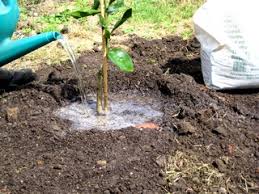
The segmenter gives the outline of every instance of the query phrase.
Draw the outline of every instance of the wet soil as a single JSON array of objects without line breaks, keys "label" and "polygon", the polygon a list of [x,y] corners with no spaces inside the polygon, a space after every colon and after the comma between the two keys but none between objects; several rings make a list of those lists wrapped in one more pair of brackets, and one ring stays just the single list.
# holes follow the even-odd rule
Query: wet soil
[{"label": "wet soil", "polygon": [[[161,110],[165,115],[156,123],[161,127],[154,129],[141,129],[132,127],[121,130],[104,132],[96,130],[78,132],[71,129],[71,123],[58,118],[52,113],[58,108],[80,99],[76,79],[69,62],[59,66],[44,69],[38,72],[39,81],[17,89],[13,91],[2,92],[0,96],[0,193],[148,193],[258,193],[259,173],[259,90],[250,90],[217,92],[209,89],[203,84],[199,54],[199,44],[195,39],[185,41],[177,37],[169,37],[157,40],[148,41],[137,37],[132,37],[131,41],[123,43],[129,46],[136,66],[136,71],[130,75],[119,72],[114,66],[110,70],[110,92],[116,94],[148,96],[159,100],[162,105]],[[185,177],[170,183],[166,181],[165,164],[168,157],[174,155],[177,150],[196,157],[202,162],[207,164],[217,172],[222,173],[222,186],[215,188],[212,184],[202,191],[197,183],[197,178]],[[100,63],[101,53],[97,51],[85,52],[78,61],[84,66],[84,75],[87,91],[92,94],[95,90],[96,80],[95,75]],[[199,174],[201,180],[204,174]]]}]

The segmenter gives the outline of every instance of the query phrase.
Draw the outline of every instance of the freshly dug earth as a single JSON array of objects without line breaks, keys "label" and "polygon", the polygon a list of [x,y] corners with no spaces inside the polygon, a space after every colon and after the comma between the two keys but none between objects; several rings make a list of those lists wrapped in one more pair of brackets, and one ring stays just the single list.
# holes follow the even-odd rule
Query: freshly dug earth
[{"label": "freshly dug earth", "polygon": [[[129,46],[136,66],[136,71],[131,74],[123,74],[111,66],[110,73],[110,93],[117,94],[148,96],[160,100],[162,105],[161,110],[165,115],[157,122],[159,129],[139,129],[133,127],[121,130],[105,132],[96,130],[86,131],[77,131],[71,130],[71,123],[57,118],[52,112],[62,106],[80,100],[77,84],[73,71],[69,62],[60,66],[41,70],[38,74],[40,77],[39,81],[13,91],[2,92],[0,99],[0,193],[140,193],[259,193],[259,90],[246,90],[231,92],[218,92],[207,89],[202,80],[199,52],[199,45],[196,40],[184,41],[177,37],[169,37],[158,40],[149,41],[136,37],[132,37],[131,41],[124,44]],[[79,62],[84,68],[84,75],[87,91],[92,94],[95,90],[96,82],[95,75],[101,59],[101,53],[96,50],[85,53],[80,57]],[[195,170],[189,165],[198,163],[206,165],[213,173],[209,177],[199,169]],[[173,157],[180,153],[184,153],[185,159]],[[177,176],[169,178],[169,173],[174,170]],[[216,176],[220,177],[217,182],[211,180]],[[188,169],[181,168],[188,165]]]}]

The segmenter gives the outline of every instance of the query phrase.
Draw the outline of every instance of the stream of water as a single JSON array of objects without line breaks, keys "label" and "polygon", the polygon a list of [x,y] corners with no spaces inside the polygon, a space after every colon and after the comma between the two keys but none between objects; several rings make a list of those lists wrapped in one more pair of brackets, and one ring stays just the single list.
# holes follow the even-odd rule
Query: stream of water
[{"label": "stream of water", "polygon": [[69,57],[74,69],[74,71],[79,82],[79,88],[81,96],[82,102],[85,104],[87,101],[87,95],[83,81],[81,66],[78,63],[75,54],[70,45],[66,37],[62,37],[62,38],[58,40],[61,44],[66,52],[68,53]]}]

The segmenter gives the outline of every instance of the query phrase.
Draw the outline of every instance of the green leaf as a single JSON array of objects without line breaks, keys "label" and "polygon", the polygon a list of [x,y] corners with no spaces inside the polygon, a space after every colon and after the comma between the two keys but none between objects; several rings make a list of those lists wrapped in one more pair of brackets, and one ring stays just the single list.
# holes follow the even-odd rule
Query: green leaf
[{"label": "green leaf", "polygon": [[134,70],[134,65],[132,59],[128,53],[127,52],[120,48],[112,48],[114,49],[110,49],[108,54],[108,58],[123,71],[126,72],[133,72]]},{"label": "green leaf", "polygon": [[[70,17],[71,15],[70,16],[71,12],[69,9],[67,9],[63,11],[62,12],[55,15],[55,17],[59,18],[64,17]],[[43,16],[46,17],[48,16]]]},{"label": "green leaf", "polygon": [[126,10],[122,17],[115,25],[111,32],[111,33],[115,30],[125,22],[132,16],[132,8],[131,8],[127,10]]},{"label": "green leaf", "polygon": [[111,32],[107,29],[105,29],[105,37],[108,39],[110,39],[111,35]]},{"label": "green leaf", "polygon": [[109,2],[109,6],[110,5],[115,1],[117,0],[110,0]]},{"label": "green leaf", "polygon": [[107,9],[107,13],[109,14],[113,14],[119,11],[120,8],[124,6],[124,0],[117,0],[115,3],[114,0],[111,0]]},{"label": "green leaf", "polygon": [[105,37],[109,39],[110,39],[111,35],[111,31],[110,33],[107,22],[101,15],[99,18],[99,20],[101,25],[104,29],[105,31]]},{"label": "green leaf", "polygon": [[84,10],[73,11],[70,13],[70,17],[71,16],[77,19],[89,16],[92,16],[100,13],[100,11],[92,9],[86,9]]},{"label": "green leaf", "polygon": [[108,29],[108,25],[106,20],[100,15],[99,20],[99,21],[101,25],[104,29]]},{"label": "green leaf", "polygon": [[94,0],[94,5],[93,3],[92,9],[97,10],[99,8],[100,4],[100,0]]}]

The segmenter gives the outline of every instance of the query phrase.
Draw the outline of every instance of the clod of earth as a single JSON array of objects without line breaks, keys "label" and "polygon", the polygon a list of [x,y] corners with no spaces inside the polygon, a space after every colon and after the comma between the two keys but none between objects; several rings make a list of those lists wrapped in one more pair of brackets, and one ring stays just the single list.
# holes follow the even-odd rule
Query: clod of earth
[{"label": "clod of earth", "polygon": [[189,122],[183,121],[185,122],[182,122],[178,123],[177,128],[177,133],[180,135],[190,135],[196,132],[198,130]]},{"label": "clod of earth", "polygon": [[227,194],[228,193],[226,189],[221,187],[220,189],[219,187],[218,194]]},{"label": "clod of earth", "polygon": [[16,122],[18,120],[19,108],[17,107],[13,107],[15,108],[7,108],[6,111],[6,118],[8,122]]},{"label": "clod of earth", "polygon": [[159,167],[164,168],[165,167],[167,162],[166,157],[167,156],[159,156],[156,160],[156,162]]},{"label": "clod of earth", "polygon": [[44,165],[44,161],[42,160],[37,160],[36,162],[38,166],[40,166]]},{"label": "clod of earth", "polygon": [[216,169],[217,167],[220,172],[225,172],[227,167],[223,160],[221,159],[217,159],[212,163],[214,167],[215,165]]},{"label": "clod of earth", "polygon": [[227,150],[228,154],[233,155],[236,150],[236,145],[232,144],[228,144],[230,145],[227,145]]},{"label": "clod of earth", "polygon": [[96,162],[99,167],[105,167],[107,165],[107,161],[105,160],[99,160]]},{"label": "clod of earth", "polygon": [[69,33],[69,29],[68,26],[63,26],[63,27],[60,32],[63,34],[68,34]]},{"label": "clod of earth", "polygon": [[213,129],[212,128],[212,132],[218,135],[221,135],[225,137],[225,135],[226,137],[228,133],[227,132],[225,128],[226,127],[220,126],[218,127],[217,127]]},{"label": "clod of earth", "polygon": [[3,194],[11,194],[11,191],[6,188],[1,188],[0,186],[0,193]]}]

